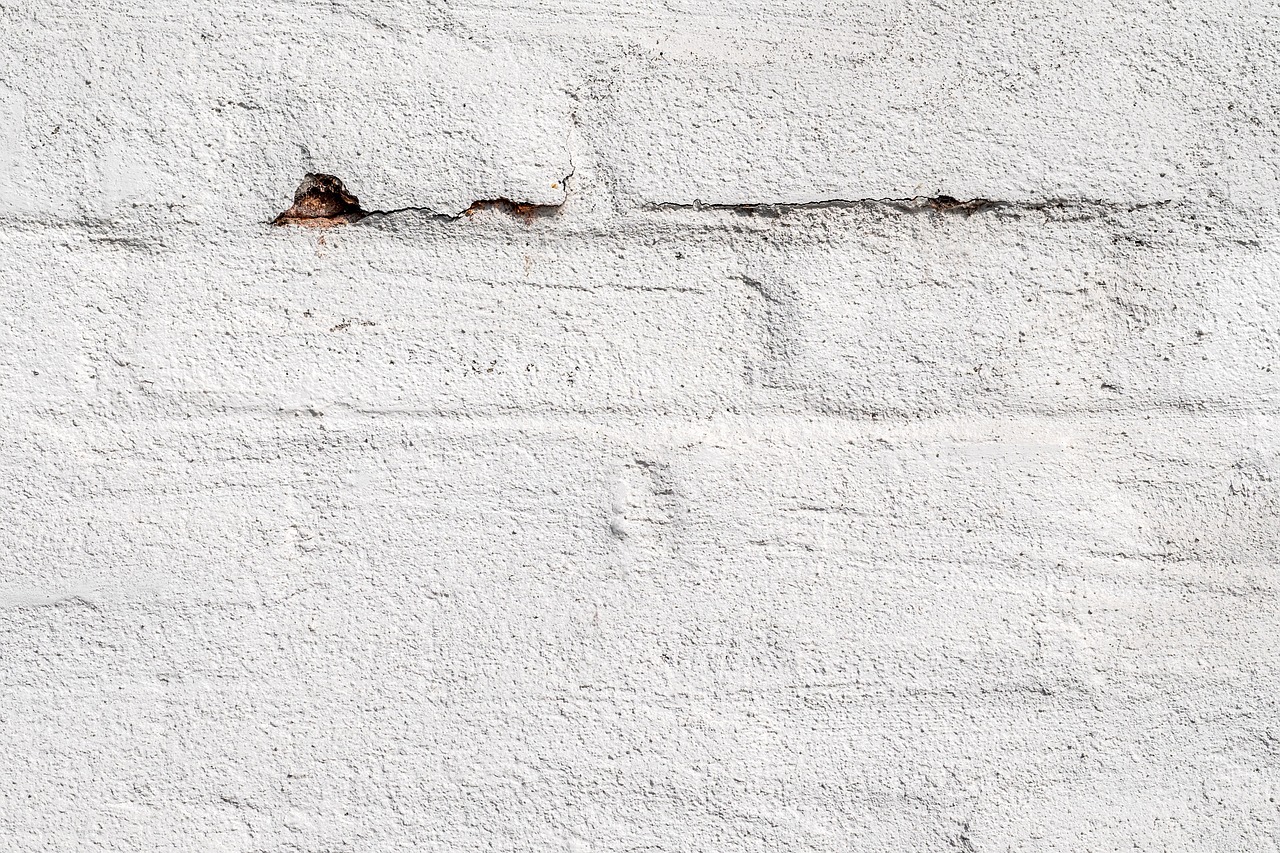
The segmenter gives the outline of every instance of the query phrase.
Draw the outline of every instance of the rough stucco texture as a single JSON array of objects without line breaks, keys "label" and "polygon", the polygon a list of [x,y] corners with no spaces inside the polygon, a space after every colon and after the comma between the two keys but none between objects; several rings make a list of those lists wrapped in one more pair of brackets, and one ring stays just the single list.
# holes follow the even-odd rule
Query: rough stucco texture
[{"label": "rough stucco texture", "polygon": [[[267,0],[144,4],[0,0],[0,850],[333,853],[404,851],[1188,851],[1276,851],[1280,823],[1280,13],[1273,2],[1081,0],[774,0]],[[271,227],[307,172],[337,175],[370,215],[333,228]]]}]

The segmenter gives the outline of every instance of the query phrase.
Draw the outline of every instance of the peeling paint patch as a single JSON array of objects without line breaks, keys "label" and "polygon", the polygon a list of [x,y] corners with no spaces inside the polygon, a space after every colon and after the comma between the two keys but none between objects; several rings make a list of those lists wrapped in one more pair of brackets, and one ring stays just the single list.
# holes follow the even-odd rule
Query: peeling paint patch
[{"label": "peeling paint patch", "polygon": [[347,191],[342,181],[333,175],[308,173],[295,191],[293,205],[274,219],[272,224],[277,226],[292,225],[307,227],[329,227],[356,222],[366,215],[357,198]]},{"label": "peeling paint patch", "polygon": [[553,215],[559,211],[561,205],[549,205],[520,202],[505,198],[476,201],[463,212],[464,216],[471,217],[482,211],[493,210],[523,219],[526,222],[531,222],[535,219]]}]

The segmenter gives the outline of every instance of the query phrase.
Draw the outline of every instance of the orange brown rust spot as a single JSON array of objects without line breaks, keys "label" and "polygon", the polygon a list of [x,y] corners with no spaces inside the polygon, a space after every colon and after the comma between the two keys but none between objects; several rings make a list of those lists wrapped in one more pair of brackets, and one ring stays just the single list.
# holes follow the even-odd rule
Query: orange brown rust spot
[{"label": "orange brown rust spot", "polygon": [[330,227],[355,222],[367,215],[360,206],[357,198],[348,192],[340,179],[332,175],[311,173],[306,175],[295,192],[293,204],[290,208],[276,217],[272,224],[277,226],[292,225],[307,227]]}]

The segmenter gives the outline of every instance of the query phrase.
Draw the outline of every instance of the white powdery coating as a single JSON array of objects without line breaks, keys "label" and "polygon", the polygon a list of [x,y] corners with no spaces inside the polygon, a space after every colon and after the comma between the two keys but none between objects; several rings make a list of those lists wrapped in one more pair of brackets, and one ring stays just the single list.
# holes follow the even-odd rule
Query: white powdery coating
[{"label": "white powdery coating", "polygon": [[[0,612],[0,850],[262,853],[425,851],[1267,850],[1280,834],[1280,485],[1280,219],[1277,214],[1278,16],[1272,4],[1195,1],[1168,8],[1109,2],[533,2],[198,2],[155,6],[0,2]],[[338,175],[370,215],[353,225],[315,229],[270,227],[307,171]]]}]

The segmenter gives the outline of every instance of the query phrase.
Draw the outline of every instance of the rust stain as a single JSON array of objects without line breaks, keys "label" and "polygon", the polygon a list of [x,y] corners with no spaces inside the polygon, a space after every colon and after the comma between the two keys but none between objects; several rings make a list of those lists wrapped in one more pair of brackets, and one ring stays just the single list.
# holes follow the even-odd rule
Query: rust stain
[{"label": "rust stain", "polygon": [[347,191],[341,180],[333,175],[308,173],[296,190],[292,206],[276,217],[272,224],[278,226],[289,225],[326,228],[356,222],[367,214],[360,206],[358,199]]}]

